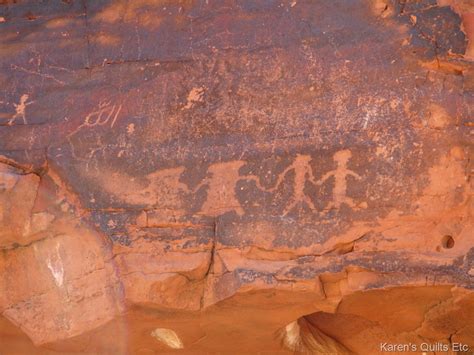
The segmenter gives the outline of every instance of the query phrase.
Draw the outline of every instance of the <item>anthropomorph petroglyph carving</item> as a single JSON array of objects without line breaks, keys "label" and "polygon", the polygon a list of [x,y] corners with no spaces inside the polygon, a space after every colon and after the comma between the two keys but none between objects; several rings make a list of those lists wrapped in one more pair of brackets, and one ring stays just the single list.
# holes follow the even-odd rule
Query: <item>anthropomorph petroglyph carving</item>
[{"label": "anthropomorph petroglyph carving", "polygon": [[32,101],[28,102],[29,95],[27,94],[23,94],[20,98],[20,102],[17,104],[13,104],[13,105],[15,109],[15,113],[10,119],[8,122],[8,125],[11,125],[15,123],[15,122],[18,118],[22,119],[23,123],[27,125],[26,114],[26,106],[27,106],[33,103],[35,101]]},{"label": "anthropomorph petroglyph carving", "polygon": [[237,181],[243,178],[239,174],[239,169],[247,162],[243,161],[231,161],[229,162],[219,163],[211,165],[208,170],[210,176],[205,178],[195,189],[196,191],[203,186],[207,185],[207,197],[201,209],[201,213],[207,215],[220,215],[234,210],[239,216],[245,214],[236,196],[235,189]]},{"label": "anthropomorph petroglyph carving", "polygon": [[239,160],[212,164],[207,170],[207,175],[195,188],[191,189],[179,180],[184,171],[184,167],[179,167],[160,170],[145,177],[148,181],[147,185],[115,173],[111,174],[109,184],[113,186],[113,192],[120,191],[120,197],[128,203],[152,205],[156,207],[185,211],[184,196],[190,193],[195,193],[202,188],[206,188],[206,198],[200,209],[200,214],[211,216],[218,216],[232,211],[241,217],[245,213],[237,196],[236,189],[238,181],[254,181],[259,189],[268,192],[272,192],[279,188],[289,172],[293,171],[294,175],[292,183],[292,195],[284,209],[283,215],[287,214],[296,207],[306,205],[312,210],[317,210],[314,202],[305,190],[306,181],[312,183],[316,186],[322,186],[329,178],[334,177],[333,199],[329,204],[328,208],[338,208],[344,203],[351,207],[355,205],[351,198],[347,197],[347,184],[346,180],[348,175],[360,180],[360,176],[347,168],[347,164],[352,155],[348,149],[334,153],[333,158],[337,165],[336,169],[329,171],[318,181],[315,177],[311,166],[312,156],[303,154],[297,154],[293,162],[279,175],[274,187],[266,187],[261,185],[259,177],[251,174],[240,176],[239,171],[247,162]]},{"label": "anthropomorph petroglyph carving", "polygon": [[310,163],[312,159],[311,156],[307,155],[297,154],[295,159],[292,164],[285,169],[279,176],[276,185],[270,189],[266,189],[266,191],[272,191],[278,188],[283,181],[287,173],[293,170],[295,175],[293,183],[293,195],[290,201],[286,206],[284,210],[284,215],[288,214],[290,211],[300,203],[305,203],[313,210],[317,209],[310,197],[306,195],[304,190],[307,179],[311,182],[316,183]]},{"label": "anthropomorph petroglyph carving", "polygon": [[335,153],[333,158],[337,165],[336,169],[330,171],[324,175],[321,179],[317,181],[313,173],[310,163],[312,159],[309,155],[298,154],[292,164],[285,169],[279,176],[275,186],[268,189],[264,188],[259,184],[256,185],[261,189],[267,191],[274,191],[280,186],[288,172],[294,171],[295,176],[293,182],[293,194],[289,202],[286,206],[283,213],[285,215],[287,214],[300,203],[304,203],[314,211],[316,208],[312,200],[304,191],[306,182],[309,181],[316,185],[321,185],[332,176],[335,179],[333,193],[333,199],[326,208],[339,208],[344,203],[352,207],[355,205],[351,198],[347,197],[347,185],[346,178],[349,174],[359,180],[362,178],[359,175],[347,168],[347,163],[351,156],[350,150],[342,150]]},{"label": "anthropomorph petroglyph carving", "polygon": [[325,181],[331,177],[334,177],[333,199],[327,208],[338,208],[344,203],[353,208],[355,205],[352,199],[347,196],[347,182],[346,180],[347,176],[352,176],[358,180],[362,179],[358,174],[352,171],[347,168],[347,164],[352,155],[351,150],[342,150],[337,152],[332,156],[337,165],[336,169],[328,172],[317,182],[317,185],[322,185]]}]

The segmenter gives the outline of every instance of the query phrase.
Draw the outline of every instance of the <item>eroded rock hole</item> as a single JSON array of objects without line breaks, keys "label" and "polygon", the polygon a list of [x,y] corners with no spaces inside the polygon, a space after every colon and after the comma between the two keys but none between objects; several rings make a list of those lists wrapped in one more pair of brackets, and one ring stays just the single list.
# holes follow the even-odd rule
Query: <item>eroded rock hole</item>
[{"label": "eroded rock hole", "polygon": [[449,235],[444,235],[442,239],[442,247],[446,249],[450,249],[454,247],[455,242],[453,237]]}]

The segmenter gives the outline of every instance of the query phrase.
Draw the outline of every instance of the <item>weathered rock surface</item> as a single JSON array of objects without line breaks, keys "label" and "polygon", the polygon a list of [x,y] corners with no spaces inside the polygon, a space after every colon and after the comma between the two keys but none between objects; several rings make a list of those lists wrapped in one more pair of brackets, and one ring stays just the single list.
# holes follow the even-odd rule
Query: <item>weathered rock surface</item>
[{"label": "weathered rock surface", "polygon": [[381,352],[381,343],[439,346],[425,351],[442,354],[443,346],[462,344],[474,352],[474,231],[472,182],[474,66],[474,7],[470,1],[449,0],[363,1],[213,1],[209,0],[15,1],[0,1],[0,313],[0,354],[112,353],[146,354],[155,352],[222,353],[352,352],[364,354]]}]

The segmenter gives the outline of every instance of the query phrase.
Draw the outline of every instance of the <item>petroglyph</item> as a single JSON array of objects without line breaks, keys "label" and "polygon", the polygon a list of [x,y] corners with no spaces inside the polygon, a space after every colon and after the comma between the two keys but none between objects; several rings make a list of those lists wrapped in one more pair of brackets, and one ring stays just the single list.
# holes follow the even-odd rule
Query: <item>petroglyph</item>
[{"label": "petroglyph", "polygon": [[358,180],[362,179],[358,174],[352,171],[347,168],[347,164],[352,155],[351,150],[342,150],[335,153],[333,157],[334,161],[337,163],[337,168],[333,170],[326,173],[316,184],[321,185],[327,180],[332,177],[334,177],[333,199],[327,207],[328,208],[338,208],[344,203],[353,208],[355,205],[352,199],[347,196],[347,182],[346,180],[347,176],[352,176]]},{"label": "petroglyph", "polygon": [[147,177],[151,184],[142,192],[146,196],[152,196],[156,205],[171,208],[183,208],[183,202],[179,194],[190,192],[187,185],[179,181],[180,177],[184,170],[184,167],[176,167],[178,168],[163,169],[148,175]]},{"label": "petroglyph", "polygon": [[357,101],[357,107],[365,114],[362,118],[362,125],[363,129],[367,129],[372,122],[376,121],[391,111],[396,109],[399,105],[398,99],[388,100],[386,98],[372,97],[359,97]]},{"label": "petroglyph", "polygon": [[267,192],[271,192],[279,188],[288,172],[294,171],[295,176],[292,184],[293,188],[293,194],[289,202],[285,207],[282,215],[286,215],[299,204],[305,204],[313,210],[316,210],[312,199],[304,191],[306,182],[308,181],[316,185],[321,185],[327,180],[333,176],[335,180],[333,194],[333,199],[329,204],[327,208],[338,208],[344,203],[351,207],[355,206],[353,200],[347,196],[347,186],[346,177],[350,175],[358,180],[362,179],[359,175],[347,168],[347,163],[352,154],[349,150],[341,150],[334,154],[333,159],[337,164],[337,168],[325,174],[320,180],[316,180],[311,167],[310,163],[312,159],[310,155],[297,154],[295,159],[292,164],[287,167],[279,176],[275,185],[271,188],[265,188],[261,186],[258,179],[253,177],[248,177],[249,180],[253,180],[257,183],[257,187]]},{"label": "petroglyph", "polygon": [[235,189],[237,181],[243,178],[239,174],[239,169],[247,163],[244,161],[229,161],[231,162],[219,163],[211,165],[208,170],[210,176],[205,178],[195,189],[196,191],[203,186],[207,185],[207,195],[206,200],[201,208],[201,213],[207,215],[219,215],[228,212],[234,211],[240,216],[244,214],[244,212],[236,196]]},{"label": "petroglyph", "polygon": [[77,159],[85,161],[91,160],[96,151],[102,149],[100,148],[91,149],[86,159],[82,159],[76,155],[74,145],[72,141],[73,136],[75,135],[84,128],[90,127],[105,126],[110,124],[110,128],[112,128],[116,122],[122,109],[122,105],[113,104],[109,101],[101,101],[97,109],[89,113],[85,118],[82,124],[77,127],[74,131],[67,135],[68,140],[71,148],[71,152],[73,156]]},{"label": "petroglyph", "polygon": [[81,128],[86,127],[102,126],[107,125],[110,121],[110,126],[112,129],[114,125],[122,108],[122,105],[117,105],[113,104],[109,101],[101,101],[97,110],[93,111],[87,115],[83,123],[79,126],[75,132],[79,131]]},{"label": "petroglyph", "polygon": [[180,177],[184,170],[184,167],[171,168],[159,170],[146,176],[148,183],[145,187],[141,183],[137,182],[134,178],[113,172],[109,174],[110,178],[108,183],[103,187],[113,193],[122,200],[131,204],[145,204],[162,208],[179,209],[183,208],[183,202],[182,195],[189,192],[188,186],[179,181]]},{"label": "petroglyph", "polygon": [[319,181],[315,177],[311,166],[312,156],[304,154],[297,154],[293,162],[279,175],[275,184],[271,187],[262,186],[258,176],[250,175],[239,175],[239,169],[247,163],[241,160],[218,163],[210,165],[207,171],[208,175],[192,190],[180,180],[185,168],[181,166],[179,167],[159,170],[146,176],[147,184],[137,180],[133,177],[113,172],[108,173],[109,178],[108,182],[104,188],[126,202],[132,204],[144,204],[183,212],[187,209],[184,203],[186,195],[194,194],[202,188],[206,187],[206,198],[200,209],[199,214],[211,216],[221,215],[228,212],[234,212],[239,216],[246,214],[238,199],[236,189],[238,181],[254,181],[259,189],[268,192],[273,192],[279,188],[289,172],[293,171],[294,177],[292,183],[292,195],[282,212],[284,216],[296,207],[306,205],[313,211],[317,209],[311,197],[305,191],[306,182],[310,182],[316,186],[321,186],[329,179],[334,177],[334,187],[332,193],[333,199],[326,208],[339,208],[343,203],[353,208],[355,204],[351,198],[347,197],[347,176],[352,176],[358,180],[362,179],[359,175],[346,167],[352,153],[348,150],[343,150],[335,153],[333,158],[337,165],[336,169],[329,171]]},{"label": "petroglyph", "polygon": [[193,107],[195,103],[202,102],[203,100],[204,92],[204,88],[202,87],[198,87],[200,88],[194,88],[189,92],[186,105],[183,108],[184,110],[189,109]]},{"label": "petroglyph", "polygon": [[283,214],[286,215],[295,207],[300,203],[305,203],[313,210],[317,209],[310,197],[305,194],[304,190],[307,179],[311,182],[316,183],[316,180],[313,174],[310,162],[312,159],[310,155],[297,154],[295,159],[292,164],[285,169],[279,176],[276,185],[272,188],[266,191],[272,191],[278,188],[283,181],[287,173],[293,170],[295,174],[295,177],[293,183],[293,195],[289,203],[285,208]]},{"label": "petroglyph", "polygon": [[[13,64],[11,66],[12,69],[24,72],[25,73],[39,76],[46,79],[52,80],[57,83],[61,85],[65,85],[64,81],[59,80],[52,75],[40,72],[38,68],[37,71],[29,69]],[[39,68],[41,64],[41,62],[39,59],[37,60],[39,64],[36,66]]]},{"label": "petroglyph", "polygon": [[28,124],[27,123],[26,116],[26,107],[31,104],[35,102],[33,101],[27,102],[29,95],[27,94],[23,94],[20,99],[20,102],[17,104],[13,104],[13,105],[15,109],[15,113],[12,117],[8,122],[8,125],[13,125],[18,118],[22,119],[24,125]]}]

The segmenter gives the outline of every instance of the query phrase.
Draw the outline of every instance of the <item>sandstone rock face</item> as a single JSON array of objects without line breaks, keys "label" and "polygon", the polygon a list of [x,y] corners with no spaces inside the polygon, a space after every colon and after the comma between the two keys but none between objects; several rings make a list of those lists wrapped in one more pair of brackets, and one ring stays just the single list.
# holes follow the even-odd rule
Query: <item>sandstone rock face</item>
[{"label": "sandstone rock face", "polygon": [[186,353],[382,353],[392,345],[407,344],[427,353],[474,351],[474,238],[472,160],[474,136],[473,105],[474,10],[471,2],[458,0],[256,1],[156,0],[11,1],[0,1],[0,218],[0,354],[108,353],[113,354],[143,354],[179,351]]}]

